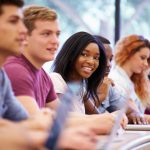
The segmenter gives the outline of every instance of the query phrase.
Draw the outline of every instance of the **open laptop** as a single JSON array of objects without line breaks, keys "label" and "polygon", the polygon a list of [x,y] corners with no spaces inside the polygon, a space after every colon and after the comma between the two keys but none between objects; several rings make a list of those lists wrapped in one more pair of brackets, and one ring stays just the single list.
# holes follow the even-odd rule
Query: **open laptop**
[{"label": "open laptop", "polygon": [[56,112],[56,116],[53,122],[53,124],[49,132],[50,133],[45,145],[45,147],[49,150],[58,150],[57,144],[58,144],[59,137],[64,127],[68,116],[70,111],[72,110],[72,107],[73,101],[77,92],[78,92],[80,88],[78,87],[80,87],[78,83],[69,83],[69,88],[67,89],[65,94],[60,98],[60,102],[61,102]]}]

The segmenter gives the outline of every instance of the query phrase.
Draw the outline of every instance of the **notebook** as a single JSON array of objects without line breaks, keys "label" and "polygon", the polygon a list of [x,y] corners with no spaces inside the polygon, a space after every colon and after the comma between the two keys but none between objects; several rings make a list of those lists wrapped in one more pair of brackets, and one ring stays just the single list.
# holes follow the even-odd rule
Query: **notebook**
[{"label": "notebook", "polygon": [[49,136],[46,142],[45,147],[49,150],[58,150],[57,143],[62,130],[63,130],[64,126],[65,126],[66,120],[69,114],[69,113],[72,109],[73,99],[75,98],[76,92],[80,91],[79,90],[79,86],[80,87],[78,83],[69,83],[69,88],[67,89],[65,94],[60,98],[60,102],[61,102],[56,112],[56,116],[54,120],[53,124],[49,132],[50,132]]}]

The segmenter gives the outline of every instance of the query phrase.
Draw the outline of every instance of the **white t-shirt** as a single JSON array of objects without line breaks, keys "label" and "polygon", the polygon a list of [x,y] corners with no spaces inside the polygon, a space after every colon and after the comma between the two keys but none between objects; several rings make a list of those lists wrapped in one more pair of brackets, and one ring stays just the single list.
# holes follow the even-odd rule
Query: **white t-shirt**
[{"label": "white t-shirt", "polygon": [[145,113],[144,112],[145,109],[141,102],[135,91],[134,84],[131,80],[127,74],[122,68],[118,66],[114,66],[112,70],[111,70],[109,74],[109,78],[110,78],[114,81],[115,85],[115,88],[119,91],[121,95],[125,97],[130,98],[135,102],[139,109],[141,113]]},{"label": "white t-shirt", "polygon": [[[67,88],[69,87],[65,81],[60,74],[52,72],[52,73],[49,74],[54,86],[55,92],[58,94],[64,94]],[[85,114],[85,109],[82,96],[83,95],[82,93],[78,93],[75,97],[75,99],[73,99],[73,111],[76,112],[80,113]]]}]

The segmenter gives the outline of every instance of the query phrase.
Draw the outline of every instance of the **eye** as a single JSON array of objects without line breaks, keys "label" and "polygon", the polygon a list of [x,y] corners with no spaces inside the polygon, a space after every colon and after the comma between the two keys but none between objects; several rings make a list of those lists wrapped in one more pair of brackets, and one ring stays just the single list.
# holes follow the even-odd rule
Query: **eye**
[{"label": "eye", "polygon": [[82,56],[87,57],[87,54],[83,52],[81,54]]},{"label": "eye", "polygon": [[18,23],[18,19],[12,19],[8,21],[12,24],[17,24]]},{"label": "eye", "polygon": [[148,59],[144,56],[141,56],[142,61],[143,60]]},{"label": "eye", "polygon": [[100,56],[95,56],[94,58],[95,60],[99,60]]},{"label": "eye", "polygon": [[46,37],[50,35],[50,33],[48,32],[43,33],[41,34]]},{"label": "eye", "polygon": [[58,38],[60,36],[60,32],[56,33],[56,34]]}]

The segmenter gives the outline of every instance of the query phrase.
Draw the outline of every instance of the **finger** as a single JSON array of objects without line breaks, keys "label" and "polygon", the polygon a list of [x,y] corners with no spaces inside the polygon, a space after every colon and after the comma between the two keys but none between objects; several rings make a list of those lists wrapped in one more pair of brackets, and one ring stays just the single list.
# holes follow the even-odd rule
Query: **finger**
[{"label": "finger", "polygon": [[143,124],[147,124],[147,119],[143,117],[141,117],[141,123]]},{"label": "finger", "polygon": [[136,120],[137,120],[137,124],[142,124],[141,119],[143,117],[137,117]]},{"label": "finger", "polygon": [[132,118],[133,120],[132,119],[133,123],[133,124],[137,124],[136,118]]}]

